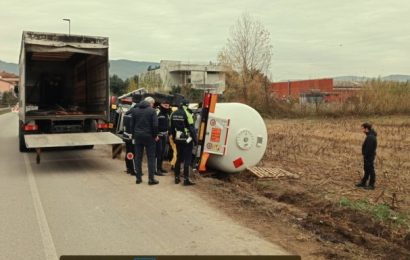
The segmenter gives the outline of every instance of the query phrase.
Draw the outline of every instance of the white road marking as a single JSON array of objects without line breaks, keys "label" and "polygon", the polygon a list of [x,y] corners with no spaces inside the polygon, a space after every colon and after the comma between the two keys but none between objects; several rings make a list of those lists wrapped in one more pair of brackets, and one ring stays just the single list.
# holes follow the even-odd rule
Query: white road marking
[{"label": "white road marking", "polygon": [[47,260],[58,260],[58,258],[54,243],[50,232],[46,216],[43,209],[36,183],[29,159],[27,154],[24,154],[24,160],[28,177],[29,184],[36,214],[38,223],[40,230],[45,255]]}]

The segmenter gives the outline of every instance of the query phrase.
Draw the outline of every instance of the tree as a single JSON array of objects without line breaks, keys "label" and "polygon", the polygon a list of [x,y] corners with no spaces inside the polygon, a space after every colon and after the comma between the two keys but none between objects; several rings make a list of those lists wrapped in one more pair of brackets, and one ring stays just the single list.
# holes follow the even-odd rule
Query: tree
[{"label": "tree", "polygon": [[3,106],[11,106],[15,105],[18,101],[18,100],[17,96],[16,98],[12,91],[5,91],[7,92],[3,92],[1,96],[1,102],[0,104]]},{"label": "tree", "polygon": [[146,89],[149,92],[163,92],[163,82],[159,74],[158,75],[155,71],[151,70],[139,78],[139,87],[142,88]]},{"label": "tree", "polygon": [[125,92],[125,88],[126,86],[123,80],[120,78],[115,74],[114,75],[110,77],[110,88],[112,93],[117,96],[121,95]]},{"label": "tree", "polygon": [[[266,75],[267,75],[271,64],[272,54],[272,46],[269,31],[256,19],[245,13],[237,21],[231,28],[229,36],[226,45],[219,54],[219,60],[225,68],[227,75],[227,82],[226,86],[227,94],[232,93],[238,94],[239,93],[244,102],[248,103],[250,96],[251,88],[256,85],[266,86]],[[268,90],[270,88],[262,87],[261,90]],[[269,96],[270,93],[263,93]]]},{"label": "tree", "polygon": [[138,86],[137,88],[137,84],[136,77],[132,77],[128,79],[128,84],[126,88],[126,93],[133,92],[131,91],[137,90]]}]

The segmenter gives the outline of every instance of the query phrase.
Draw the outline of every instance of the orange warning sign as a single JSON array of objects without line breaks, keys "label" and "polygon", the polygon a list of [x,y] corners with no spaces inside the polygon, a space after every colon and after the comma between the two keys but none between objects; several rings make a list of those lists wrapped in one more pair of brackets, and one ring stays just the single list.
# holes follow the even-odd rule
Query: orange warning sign
[{"label": "orange warning sign", "polygon": [[221,128],[212,128],[211,135],[211,142],[220,142],[221,134]]}]

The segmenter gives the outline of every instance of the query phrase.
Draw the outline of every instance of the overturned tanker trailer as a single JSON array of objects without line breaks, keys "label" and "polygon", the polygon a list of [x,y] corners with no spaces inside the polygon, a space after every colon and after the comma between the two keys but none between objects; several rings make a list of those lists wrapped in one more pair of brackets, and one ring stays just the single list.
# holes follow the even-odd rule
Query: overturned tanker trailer
[{"label": "overturned tanker trailer", "polygon": [[195,151],[197,159],[197,163],[196,168],[201,172],[206,171],[207,167],[230,173],[239,172],[258,164],[264,155],[267,145],[267,131],[265,123],[263,119],[257,111],[248,105],[240,103],[217,103],[218,96],[216,94],[206,93],[204,99],[201,114],[198,125],[198,134],[199,144]]}]

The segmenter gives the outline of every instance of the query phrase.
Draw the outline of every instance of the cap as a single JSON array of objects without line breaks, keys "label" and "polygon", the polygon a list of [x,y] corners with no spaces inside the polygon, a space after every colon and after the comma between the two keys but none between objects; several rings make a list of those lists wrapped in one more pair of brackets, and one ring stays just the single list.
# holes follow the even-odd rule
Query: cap
[{"label": "cap", "polygon": [[189,100],[185,99],[181,100],[180,106],[181,105],[185,105],[185,106],[189,105]]}]

